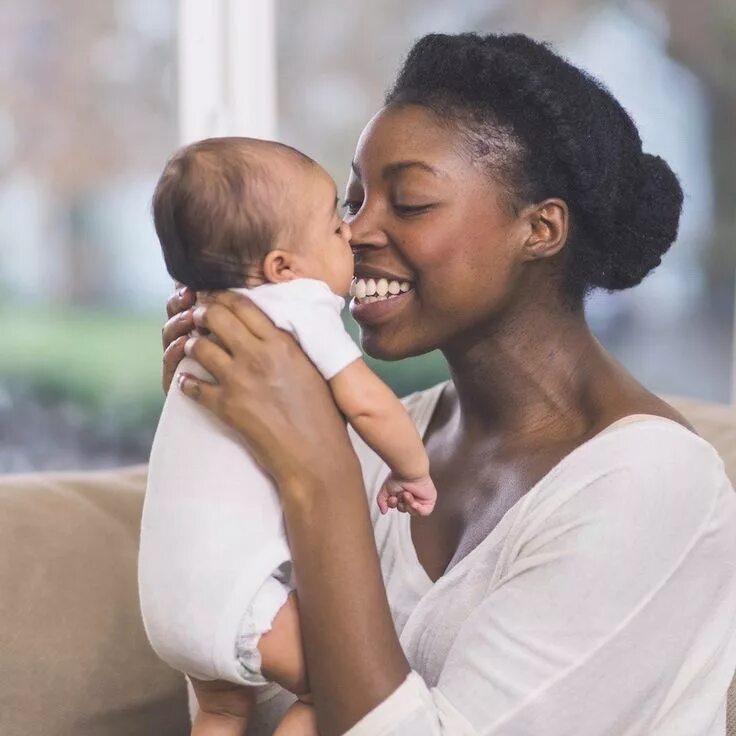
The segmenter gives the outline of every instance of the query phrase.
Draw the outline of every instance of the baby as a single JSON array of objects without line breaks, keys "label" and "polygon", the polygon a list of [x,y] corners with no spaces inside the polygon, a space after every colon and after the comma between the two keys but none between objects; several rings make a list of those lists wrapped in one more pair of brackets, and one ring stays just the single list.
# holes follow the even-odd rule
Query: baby
[{"label": "baby", "polygon": [[[143,619],[151,645],[164,661],[190,676],[199,705],[192,732],[197,736],[242,736],[259,686],[274,681],[300,696],[276,729],[277,736],[316,734],[299,632],[296,594],[278,494],[270,478],[261,471],[238,436],[214,416],[182,394],[175,379],[169,389],[151,452],[140,545],[139,586]],[[430,514],[437,498],[422,441],[399,400],[362,360],[361,353],[344,328],[340,315],[354,273],[349,226],[336,215],[336,186],[325,170],[299,151],[277,143],[244,138],[224,138],[201,141],[178,151],[166,165],[153,198],[154,221],[170,276],[194,290],[231,289],[245,293],[280,328],[291,333],[330,386],[336,404],[352,427],[384,460],[390,471],[376,498],[382,514],[387,512],[391,496],[404,501],[409,514]],[[187,357],[178,370],[212,380],[211,375]],[[387,298],[407,287],[391,282]]]}]

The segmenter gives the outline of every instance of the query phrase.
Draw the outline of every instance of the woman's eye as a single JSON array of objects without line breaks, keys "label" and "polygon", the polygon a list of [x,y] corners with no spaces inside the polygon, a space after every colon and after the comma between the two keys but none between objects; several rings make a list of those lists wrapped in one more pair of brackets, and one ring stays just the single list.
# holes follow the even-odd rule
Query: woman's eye
[{"label": "woman's eye", "polygon": [[362,204],[361,202],[354,200],[346,200],[341,205],[343,208],[349,215],[353,216],[357,214]]},{"label": "woman's eye", "polygon": [[432,204],[416,205],[403,205],[396,203],[393,208],[401,215],[407,215],[407,216],[420,214],[427,211],[431,208]]}]

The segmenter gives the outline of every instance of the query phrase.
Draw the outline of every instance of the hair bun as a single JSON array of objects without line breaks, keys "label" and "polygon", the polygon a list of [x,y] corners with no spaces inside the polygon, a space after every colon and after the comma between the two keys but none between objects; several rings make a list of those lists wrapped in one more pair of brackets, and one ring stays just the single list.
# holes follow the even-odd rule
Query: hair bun
[{"label": "hair bun", "polygon": [[643,153],[641,157],[638,187],[634,187],[628,205],[620,212],[614,231],[615,247],[607,249],[610,256],[590,285],[610,290],[620,290],[636,286],[655,268],[661,263],[661,258],[676,239],[683,198],[683,193],[676,175],[661,157]]}]

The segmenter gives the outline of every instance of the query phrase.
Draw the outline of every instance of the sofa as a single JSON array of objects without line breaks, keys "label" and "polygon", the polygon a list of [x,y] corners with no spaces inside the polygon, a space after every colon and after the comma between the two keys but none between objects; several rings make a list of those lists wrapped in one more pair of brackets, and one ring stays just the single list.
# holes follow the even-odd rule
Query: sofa
[{"label": "sofa", "polygon": [[[148,647],[138,611],[136,573],[138,532],[145,484],[145,465],[106,471],[43,473],[0,476],[0,723],[0,736],[184,736],[189,733],[186,689],[182,677],[159,661]],[[673,402],[722,456],[732,481],[736,486],[736,410],[682,399]],[[736,686],[731,685],[728,736],[736,736]]]}]

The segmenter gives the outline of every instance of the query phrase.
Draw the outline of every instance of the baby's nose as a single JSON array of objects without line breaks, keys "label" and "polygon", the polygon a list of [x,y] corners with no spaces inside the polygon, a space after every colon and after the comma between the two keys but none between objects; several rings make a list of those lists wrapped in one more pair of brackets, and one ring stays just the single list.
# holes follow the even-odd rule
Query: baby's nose
[{"label": "baby's nose", "polygon": [[347,222],[343,221],[342,225],[341,225],[343,237],[349,241],[352,239],[352,232],[350,226]]}]

